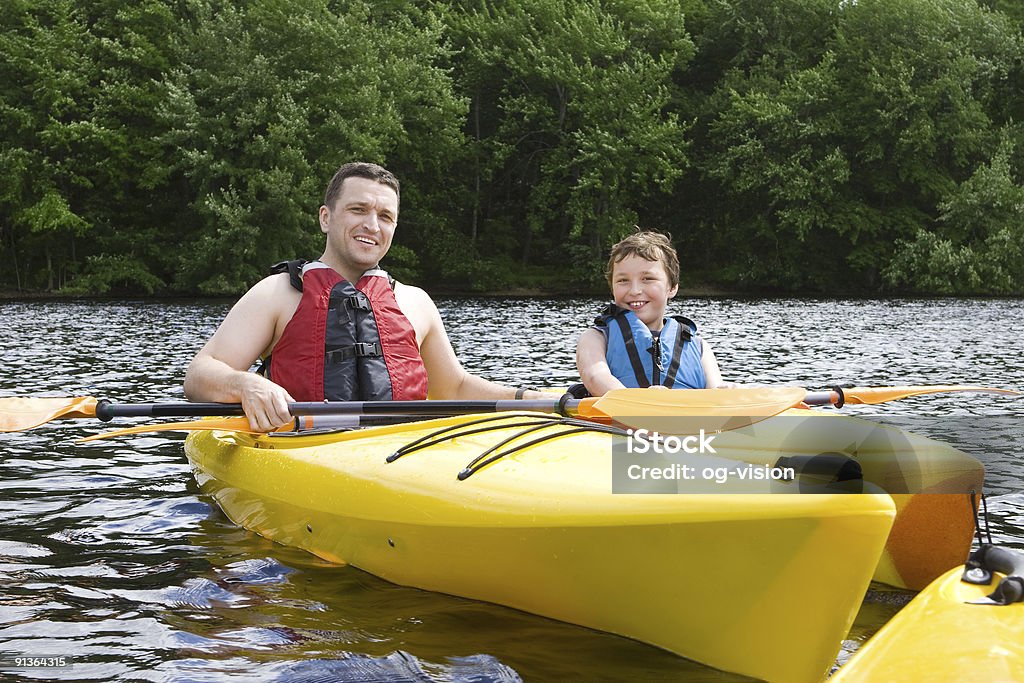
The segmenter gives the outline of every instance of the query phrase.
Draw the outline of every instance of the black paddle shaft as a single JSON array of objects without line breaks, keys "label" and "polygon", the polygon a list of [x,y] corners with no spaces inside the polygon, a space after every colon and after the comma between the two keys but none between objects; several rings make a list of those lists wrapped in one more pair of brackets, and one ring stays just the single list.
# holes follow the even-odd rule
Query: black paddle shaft
[{"label": "black paddle shaft", "polygon": [[[535,400],[459,401],[449,400],[397,401],[363,401],[343,402],[335,401],[313,402],[297,402],[289,404],[289,410],[292,416],[315,415],[383,414],[428,415],[457,415],[490,412],[519,411],[559,412],[559,400]],[[176,403],[118,404],[101,399],[96,406],[96,416],[103,421],[108,421],[115,417],[195,417],[240,415],[245,414],[240,404],[180,402]],[[576,402],[569,400],[570,408]]]}]

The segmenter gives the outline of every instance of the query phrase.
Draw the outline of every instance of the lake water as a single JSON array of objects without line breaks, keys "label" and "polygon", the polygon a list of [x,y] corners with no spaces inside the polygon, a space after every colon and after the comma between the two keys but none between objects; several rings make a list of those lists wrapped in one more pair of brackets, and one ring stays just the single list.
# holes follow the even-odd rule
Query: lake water
[{"label": "lake water", "polygon": [[[289,681],[294,680],[387,681],[734,681],[738,679],[629,640],[486,604],[392,585],[353,568],[332,566],[302,552],[270,543],[231,524],[197,487],[183,455],[181,434],[147,435],[82,445],[74,439],[105,429],[95,420],[58,421],[25,433],[0,434],[0,663],[14,654],[67,657],[71,667],[0,670],[3,680]],[[698,300],[684,301],[677,311],[694,319],[715,350],[727,379],[745,383],[796,384],[818,389],[833,385],[966,384],[1024,389],[1024,302],[1012,300]],[[29,302],[0,303],[1,396],[97,396],[123,402],[181,400],[184,366],[227,311],[227,302]],[[468,368],[488,378],[520,386],[562,387],[576,381],[573,357],[576,337],[601,307],[598,300],[524,299],[439,299],[457,353]],[[845,413],[919,419],[920,429],[938,437],[971,424],[989,470],[989,512],[995,541],[1024,549],[1024,462],[1018,425],[1023,403],[979,394],[943,394],[882,405],[844,408]],[[867,602],[843,657],[897,609],[884,595]]]}]

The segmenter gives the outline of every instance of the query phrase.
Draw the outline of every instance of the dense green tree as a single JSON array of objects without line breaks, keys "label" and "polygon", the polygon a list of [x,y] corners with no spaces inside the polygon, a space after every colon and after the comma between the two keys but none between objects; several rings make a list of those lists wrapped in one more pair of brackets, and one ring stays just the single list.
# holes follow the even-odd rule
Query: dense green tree
[{"label": "dense green tree", "polygon": [[[828,58],[816,67],[795,72],[782,80],[755,67],[723,98],[724,106],[709,124],[707,145],[700,166],[705,180],[702,206],[715,202],[706,214],[716,222],[706,227],[718,236],[714,243],[722,252],[726,275],[741,282],[782,287],[787,283],[824,285],[829,277],[833,245],[826,235],[844,220],[843,194],[850,175],[848,160],[838,141],[842,123],[833,108],[838,86]],[[813,253],[816,269],[808,268],[809,251]]]},{"label": "dense green tree", "polygon": [[[298,254],[317,255],[323,244],[315,218],[325,184],[339,164],[355,159],[389,163],[395,156],[402,161],[392,165],[406,179],[436,174],[458,140],[464,105],[452,93],[447,76],[435,64],[443,55],[438,21],[424,14],[416,24],[407,16],[380,11],[366,2],[335,3],[334,9],[317,0],[262,0],[237,4],[197,0],[192,5],[194,31],[183,40],[178,64],[166,78],[167,98],[161,111],[169,127],[162,138],[166,152],[166,181],[179,178],[190,188],[189,212],[197,227],[181,250],[178,265],[179,286],[211,293],[233,292],[259,278],[273,261]],[[401,224],[417,224],[415,210],[403,213]]]},{"label": "dense green tree", "polygon": [[958,186],[942,204],[937,229],[932,232],[920,227],[911,239],[898,240],[895,255],[885,274],[890,283],[921,293],[950,294],[962,293],[1001,294],[1021,293],[1024,282],[1024,186],[1013,166],[1017,135],[1005,134],[991,160],[977,167],[972,176]]},{"label": "dense green tree", "polygon": [[[710,228],[721,237],[714,242],[726,255],[722,272],[728,279],[791,288],[877,287],[892,255],[893,242],[933,228],[943,202],[993,150],[1000,126],[991,117],[1020,52],[1016,33],[1004,18],[958,0],[864,0],[831,8],[817,2],[817,24],[803,29],[819,41],[803,41],[799,60],[795,55],[791,36],[776,44],[765,38],[770,32],[753,29],[741,35],[752,46],[734,45],[728,68],[707,100],[706,128],[700,131],[701,196],[714,198],[699,205]],[[790,6],[792,1],[763,2],[761,13],[779,17],[769,6]],[[743,25],[757,27],[764,22],[746,21]]]},{"label": "dense green tree", "polygon": [[[162,283],[152,271],[159,251],[152,226],[154,201],[137,184],[152,155],[153,111],[158,96],[154,80],[166,65],[166,40],[174,21],[163,2],[149,1],[126,6],[116,2],[71,3],[58,0],[7,3],[0,12],[5,30],[0,33],[0,108],[0,158],[3,164],[0,198],[3,216],[4,244],[15,273],[8,281],[17,287],[54,289],[85,273],[88,291],[105,291],[115,280],[151,292]],[[89,267],[117,262],[117,270]]]},{"label": "dense green tree", "polygon": [[1019,55],[1019,45],[1008,23],[973,4],[955,0],[918,0],[903,2],[872,0],[851,5],[845,12],[836,44],[837,71],[845,93],[837,106],[844,119],[844,143],[850,157],[855,201],[862,206],[863,220],[852,226],[850,264],[872,272],[884,266],[893,240],[909,236],[922,226],[929,229],[938,214],[938,205],[990,155],[998,140],[999,129],[988,114],[994,97]]},{"label": "dense green tree", "polygon": [[4,287],[86,293],[165,292],[236,293],[260,277],[274,260],[317,253],[322,243],[315,217],[323,187],[339,163],[358,158],[384,163],[403,179],[401,227],[385,266],[400,277],[483,290],[529,282],[598,282],[606,246],[634,224],[670,230],[682,252],[686,277],[751,288],[996,293],[1024,293],[1020,235],[1024,157],[1024,12],[1005,0],[521,0],[420,0],[413,2],[354,0],[10,0],[0,6],[0,254],[9,266],[0,276]]},{"label": "dense green tree", "polygon": [[514,243],[523,244],[522,260],[533,257],[530,247],[534,236],[548,236],[548,246],[571,239],[594,247],[588,257],[593,260],[608,240],[636,223],[649,196],[669,190],[686,163],[686,124],[669,109],[673,74],[684,67],[694,52],[678,2],[530,0],[514,3],[466,3],[461,15],[452,18],[455,44],[461,48],[460,83],[472,100],[469,131],[475,142],[473,238],[483,238],[485,247]]},{"label": "dense green tree", "polygon": [[88,93],[93,65],[82,58],[90,52],[71,1],[51,0],[41,3],[19,2],[6,3],[1,10],[4,29],[0,34],[0,51],[5,57],[0,63],[0,83],[0,158],[3,164],[0,174],[0,205],[6,242],[18,287],[56,287],[72,257],[73,239],[86,234],[92,225],[82,214],[85,192],[94,186],[80,154],[92,145],[101,146],[108,131],[89,119]]},{"label": "dense green tree", "polygon": [[701,94],[696,103],[698,124],[694,131],[696,170],[683,187],[685,201],[692,206],[693,219],[674,231],[695,264],[712,263],[713,277],[750,286],[802,287],[822,282],[829,277],[829,266],[820,261],[832,252],[831,246],[817,239],[814,257],[796,248],[831,220],[850,169],[835,136],[841,124],[833,108],[838,88],[827,47],[835,33],[838,7],[829,0],[774,0],[766,2],[739,1],[711,3],[696,40],[700,51],[693,72],[685,74],[685,89]]}]

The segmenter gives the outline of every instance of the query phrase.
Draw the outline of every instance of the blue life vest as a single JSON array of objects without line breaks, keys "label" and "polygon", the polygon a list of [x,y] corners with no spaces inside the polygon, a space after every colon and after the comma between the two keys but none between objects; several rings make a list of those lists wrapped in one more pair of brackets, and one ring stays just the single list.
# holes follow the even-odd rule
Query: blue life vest
[{"label": "blue life vest", "polygon": [[643,388],[656,385],[679,389],[706,389],[706,379],[701,361],[703,346],[702,341],[696,333],[696,324],[682,316],[665,317],[663,329],[658,333],[653,333],[632,311],[610,304],[594,321],[595,327],[606,335],[607,344],[606,359],[612,374],[628,388]]}]

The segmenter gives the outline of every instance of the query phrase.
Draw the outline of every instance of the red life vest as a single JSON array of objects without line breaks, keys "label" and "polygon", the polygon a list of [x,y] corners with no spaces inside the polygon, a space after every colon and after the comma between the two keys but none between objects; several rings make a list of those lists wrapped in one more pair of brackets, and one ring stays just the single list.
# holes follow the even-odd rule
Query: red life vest
[{"label": "red life vest", "polygon": [[378,269],[367,271],[354,286],[331,268],[318,262],[293,261],[275,266],[275,272],[289,271],[292,284],[303,293],[300,302],[273,350],[268,377],[286,389],[296,401],[411,400],[425,399],[427,395],[427,374],[420,355],[414,329],[397,304],[391,280],[385,271]]}]

